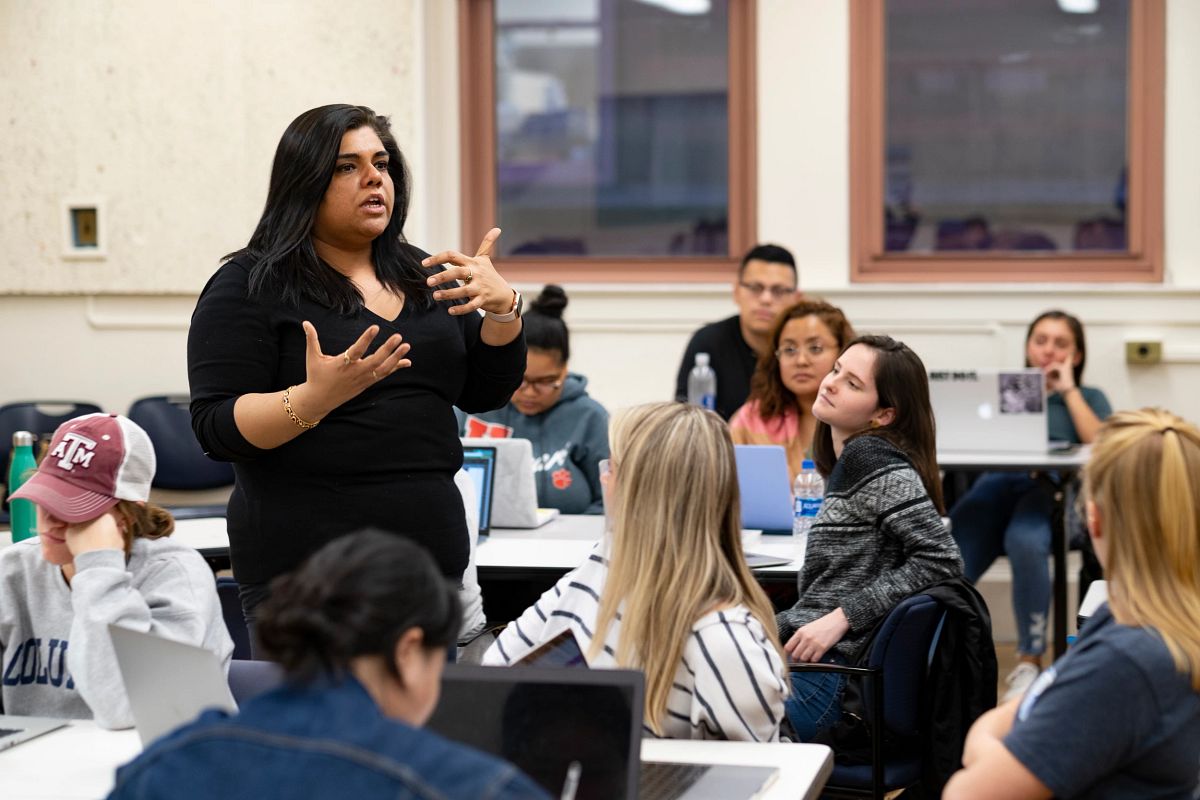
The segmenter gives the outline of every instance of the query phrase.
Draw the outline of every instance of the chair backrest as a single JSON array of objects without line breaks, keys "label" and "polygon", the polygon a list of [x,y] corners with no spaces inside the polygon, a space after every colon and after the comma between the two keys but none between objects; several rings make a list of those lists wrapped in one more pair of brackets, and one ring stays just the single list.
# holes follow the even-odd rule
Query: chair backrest
[{"label": "chair backrest", "polygon": [[32,432],[37,439],[49,439],[61,423],[81,415],[102,412],[101,407],[91,402],[47,400],[9,403],[0,407],[0,483],[6,483],[13,436],[15,432],[23,430]]},{"label": "chair backrest", "polygon": [[188,396],[184,395],[146,397],[135,401],[129,411],[128,417],[145,430],[154,446],[157,463],[153,486],[160,489],[181,490],[194,490],[211,489],[230,485],[235,481],[231,464],[210,459],[203,451],[192,430]]},{"label": "chair backrest", "polygon": [[[881,668],[883,672],[885,727],[894,734],[905,738],[919,734],[924,702],[923,695],[935,638],[945,613],[940,604],[930,595],[918,594],[904,599],[890,612],[873,641],[868,659],[868,666]],[[869,694],[865,704],[868,714],[873,706]]]},{"label": "chair backrest", "polygon": [[256,696],[275,688],[283,682],[284,675],[280,666],[274,662],[233,659],[230,663],[228,678],[230,691],[239,706]]},{"label": "chair backrest", "polygon": [[216,586],[225,624],[234,644],[233,659],[251,659],[251,652],[249,634],[240,600],[238,583],[233,577],[223,577],[216,578]]}]

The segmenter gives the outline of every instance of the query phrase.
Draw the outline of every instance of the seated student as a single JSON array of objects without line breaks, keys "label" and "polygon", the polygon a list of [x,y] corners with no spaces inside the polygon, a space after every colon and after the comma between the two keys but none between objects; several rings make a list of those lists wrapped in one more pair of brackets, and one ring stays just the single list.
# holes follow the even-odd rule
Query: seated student
[{"label": "seated student", "polygon": [[[1051,515],[1055,506],[1051,489],[1028,473],[986,472],[951,509],[952,532],[961,549],[967,578],[975,583],[1001,553],[1007,554],[1012,566],[1012,603],[1018,631],[1019,662],[1006,679],[1008,686],[1005,699],[1020,696],[1036,678],[1046,646],[1046,628],[1051,596],[1051,579],[1048,565],[1051,549]],[[1025,365],[1040,368],[1045,375],[1049,440],[1090,443],[1111,408],[1102,390],[1081,385],[1087,352],[1083,326],[1077,318],[1061,311],[1048,311],[1036,317],[1027,330]]]},{"label": "seated student", "polygon": [[544,798],[546,794],[513,766],[422,729],[437,704],[447,647],[455,641],[462,615],[454,588],[443,578],[429,553],[413,542],[378,531],[367,531],[336,538],[313,555],[295,572],[275,579],[270,597],[260,608],[258,633],[264,653],[284,668],[284,685],[248,700],[236,716],[215,709],[154,743],[141,756],[118,770],[112,798],[269,797]]},{"label": "seated student", "polygon": [[816,421],[811,412],[822,380],[830,371],[837,356],[856,335],[841,310],[825,302],[803,300],[784,310],[776,320],[770,334],[769,346],[759,359],[751,384],[750,399],[734,414],[729,423],[734,444],[767,445],[783,445],[787,451],[790,477],[794,480],[805,459],[812,459],[811,448]]},{"label": "seated student", "polygon": [[163,539],[171,534],[175,523],[167,511],[147,503],[157,460],[147,434],[131,420],[119,415],[90,414],[64,422],[55,433],[49,450],[35,474],[12,496],[36,502],[39,536],[4,549],[0,555],[0,706],[8,714],[96,720],[104,728],[131,727],[133,720],[108,631],[109,623],[204,647],[218,654],[227,668],[234,647],[225,625],[211,570],[195,549]]},{"label": "seated student", "polygon": [[1022,698],[1015,698],[982,716],[968,733],[961,770],[946,787],[945,798],[1177,798],[1190,800],[1200,793],[1200,429],[1167,411],[1146,409],[1114,414],[1101,428],[1085,473],[1086,524],[1097,555],[1107,572],[1109,600],[1084,627],[1076,644],[1037,679]]},{"label": "seated student", "polygon": [[615,416],[612,428],[612,470],[609,497],[612,528],[591,556],[505,629],[485,655],[484,664],[512,664],[565,631],[573,635],[591,667],[626,667],[643,670],[646,682],[644,731],[649,737],[777,741],[787,687],[783,654],[775,641],[770,603],[745,564],[741,543],[738,485],[732,445],[725,424],[714,413],[681,403],[655,403],[627,409]]},{"label": "seated student", "polygon": [[[819,422],[814,439],[815,463],[827,482],[824,504],[808,535],[805,561],[799,577],[799,600],[795,606],[777,615],[781,636],[786,638],[785,650],[794,661],[848,663],[854,660],[867,636],[900,600],[935,582],[962,575],[958,550],[940,518],[942,502],[936,455],[934,420],[929,398],[927,373],[919,357],[902,343],[885,336],[862,336],[852,341],[823,380],[812,412]],[[794,673],[786,712],[798,737],[805,742],[838,721],[844,677],[831,673]]]},{"label": "seated student", "polygon": [[495,423],[507,428],[506,435],[530,440],[533,451],[538,503],[541,507],[558,509],[567,514],[602,514],[603,506],[598,464],[609,456],[607,433],[608,415],[603,406],[587,395],[587,377],[568,371],[569,331],[561,316],[569,300],[562,288],[552,284],[546,286],[522,318],[528,351],[524,380],[505,408],[465,418],[463,433],[469,436],[488,435]]}]

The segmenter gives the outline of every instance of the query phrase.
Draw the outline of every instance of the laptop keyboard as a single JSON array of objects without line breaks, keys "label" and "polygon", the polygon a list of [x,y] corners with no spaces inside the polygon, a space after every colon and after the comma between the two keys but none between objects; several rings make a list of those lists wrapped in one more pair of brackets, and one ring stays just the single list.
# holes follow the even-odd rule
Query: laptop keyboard
[{"label": "laptop keyboard", "polygon": [[711,766],[670,762],[641,762],[638,783],[640,800],[673,800],[679,797],[698,781],[703,774],[709,770]]}]

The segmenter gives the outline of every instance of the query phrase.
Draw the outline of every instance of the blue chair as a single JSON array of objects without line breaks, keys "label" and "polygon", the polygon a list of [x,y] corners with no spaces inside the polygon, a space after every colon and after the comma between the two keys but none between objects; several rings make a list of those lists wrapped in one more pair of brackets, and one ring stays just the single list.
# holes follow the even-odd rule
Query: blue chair
[{"label": "blue chair", "polygon": [[[31,431],[36,439],[48,442],[59,425],[68,420],[85,414],[102,412],[101,407],[93,403],[73,401],[47,400],[9,403],[0,407],[0,483],[6,483],[11,452],[13,434],[18,431]],[[5,492],[4,513],[0,515],[0,521],[7,522],[7,492]],[[35,456],[39,454],[35,443]]]},{"label": "blue chair", "polygon": [[237,581],[231,577],[217,577],[216,582],[216,587],[222,610],[224,621],[234,645],[233,660],[243,659],[248,660],[252,658],[249,634],[239,596],[239,587]]},{"label": "blue chair", "polygon": [[870,734],[870,764],[839,763],[835,746],[835,765],[826,786],[826,795],[884,797],[886,793],[910,787],[920,781],[927,732],[922,730],[926,686],[930,662],[945,613],[940,604],[929,595],[917,594],[904,599],[885,618],[870,645],[865,666],[845,666],[829,664],[794,664],[789,668],[795,672],[835,672],[851,676],[851,680],[861,680],[865,722]]},{"label": "blue chair", "polygon": [[247,701],[258,695],[274,689],[282,683],[284,675],[280,666],[274,662],[233,659],[230,663],[228,678],[229,687],[235,701],[240,707]]},{"label": "blue chair", "polygon": [[[191,491],[207,490],[231,486],[234,482],[234,473],[231,464],[210,459],[203,451],[192,430],[188,396],[184,395],[142,397],[133,403],[128,414],[129,418],[145,430],[154,446],[157,464],[153,485],[157,489]],[[188,518],[202,516],[225,516],[225,505],[167,506],[176,518]]]}]

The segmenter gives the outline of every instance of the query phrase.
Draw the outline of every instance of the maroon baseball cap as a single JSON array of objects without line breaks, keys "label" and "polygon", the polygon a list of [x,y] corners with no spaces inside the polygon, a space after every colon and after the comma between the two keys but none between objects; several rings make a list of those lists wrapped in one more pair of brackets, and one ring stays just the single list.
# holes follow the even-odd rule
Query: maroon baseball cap
[{"label": "maroon baseball cap", "polygon": [[144,430],[123,415],[95,413],[78,417],[64,423],[56,430],[49,449],[34,475],[11,495],[11,499],[28,499],[63,521],[77,523],[94,519],[123,500],[144,502],[148,499],[156,462],[153,446]]}]

